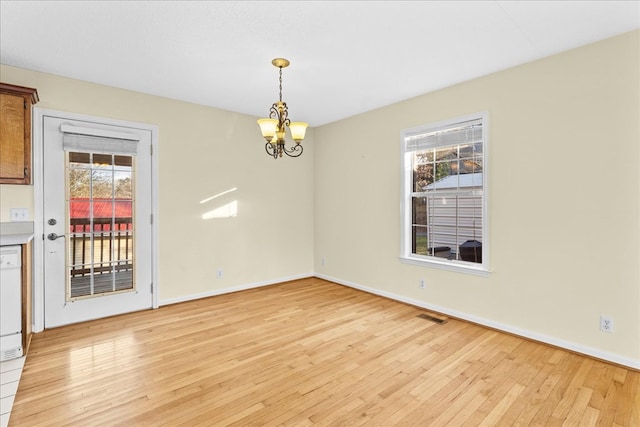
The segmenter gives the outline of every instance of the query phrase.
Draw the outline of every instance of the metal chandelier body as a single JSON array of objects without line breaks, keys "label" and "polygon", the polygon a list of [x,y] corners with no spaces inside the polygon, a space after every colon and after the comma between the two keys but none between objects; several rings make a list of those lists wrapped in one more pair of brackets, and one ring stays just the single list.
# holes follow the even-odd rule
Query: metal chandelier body
[{"label": "metal chandelier body", "polygon": [[[257,120],[261,130],[262,136],[266,139],[265,149],[267,153],[275,159],[281,157],[285,154],[290,157],[297,157],[301,155],[303,151],[301,143],[304,138],[308,124],[304,122],[291,122],[288,116],[288,108],[286,103],[282,101],[282,69],[287,67],[290,63],[287,59],[281,58],[276,58],[272,60],[272,64],[279,69],[279,101],[273,103],[270,109],[269,118],[264,118]],[[295,145],[289,148],[285,147],[285,126],[289,128],[292,138],[295,142]]]}]

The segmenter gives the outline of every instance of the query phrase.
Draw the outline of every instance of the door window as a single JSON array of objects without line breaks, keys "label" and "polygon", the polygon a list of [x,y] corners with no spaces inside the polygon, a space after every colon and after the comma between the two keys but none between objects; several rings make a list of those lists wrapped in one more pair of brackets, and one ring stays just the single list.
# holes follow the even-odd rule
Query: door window
[{"label": "door window", "polygon": [[69,151],[66,153],[67,187],[68,236],[67,289],[66,300],[135,290],[134,275],[134,204],[133,196],[134,176],[134,156]]}]

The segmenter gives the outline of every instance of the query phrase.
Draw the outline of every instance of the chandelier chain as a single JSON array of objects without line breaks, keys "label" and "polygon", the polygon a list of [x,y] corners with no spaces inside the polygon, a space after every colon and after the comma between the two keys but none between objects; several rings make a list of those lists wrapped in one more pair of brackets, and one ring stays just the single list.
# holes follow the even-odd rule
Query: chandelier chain
[{"label": "chandelier chain", "polygon": [[279,67],[279,101],[282,102],[282,67]]}]

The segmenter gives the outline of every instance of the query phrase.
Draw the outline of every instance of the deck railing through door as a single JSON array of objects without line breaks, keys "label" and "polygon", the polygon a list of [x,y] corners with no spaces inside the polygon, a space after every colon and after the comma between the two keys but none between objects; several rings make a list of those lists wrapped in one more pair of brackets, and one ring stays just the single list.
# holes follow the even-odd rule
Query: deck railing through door
[{"label": "deck railing through door", "polygon": [[[130,271],[133,267],[133,226],[131,217],[126,218],[93,218],[93,231],[90,218],[71,218],[70,223],[70,254],[71,276],[76,277],[94,274],[102,274],[115,272]],[[91,238],[93,234],[93,266],[91,258]]]}]

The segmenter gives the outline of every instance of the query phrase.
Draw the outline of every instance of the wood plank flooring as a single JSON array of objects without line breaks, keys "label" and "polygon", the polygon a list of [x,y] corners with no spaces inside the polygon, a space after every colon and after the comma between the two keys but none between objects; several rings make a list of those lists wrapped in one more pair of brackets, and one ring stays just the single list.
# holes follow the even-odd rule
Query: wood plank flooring
[{"label": "wood plank flooring", "polygon": [[640,373],[455,319],[440,324],[418,317],[424,310],[321,280],[312,278],[225,295],[45,331],[34,336],[11,415],[10,426],[305,426],[309,425],[336,426],[640,426]]}]

